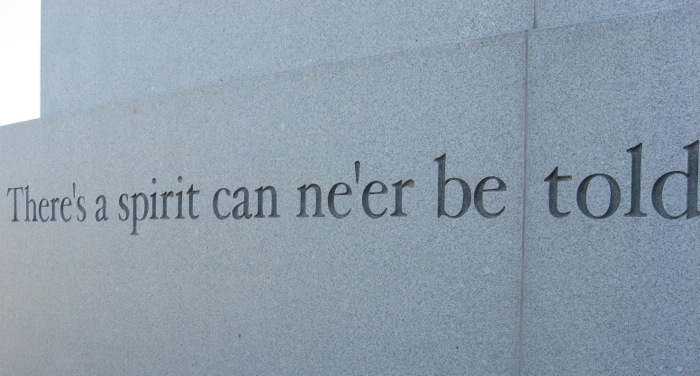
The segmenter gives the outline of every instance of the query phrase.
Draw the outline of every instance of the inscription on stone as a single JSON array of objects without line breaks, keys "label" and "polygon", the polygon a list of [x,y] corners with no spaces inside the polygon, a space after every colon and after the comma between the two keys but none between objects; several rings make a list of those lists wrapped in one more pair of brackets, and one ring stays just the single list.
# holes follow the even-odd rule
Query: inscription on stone
[{"label": "inscription on stone", "polygon": [[[698,208],[698,146],[700,142],[696,141],[684,147],[688,154],[687,171],[671,171],[660,176],[653,185],[651,197],[651,203],[656,212],[664,218],[677,219],[685,216],[689,219],[700,215]],[[579,211],[587,217],[595,219],[602,219],[612,216],[618,209],[621,203],[621,190],[618,181],[612,176],[602,173],[597,173],[585,177],[580,183],[576,191],[576,201]],[[641,143],[627,150],[631,155],[631,175],[630,210],[623,216],[628,217],[644,217],[648,214],[642,211],[641,183],[642,165],[642,154],[643,146]],[[686,210],[678,214],[669,213],[664,202],[664,190],[668,179],[674,175],[683,177],[687,180],[686,201]],[[572,176],[560,174],[558,167],[555,167],[551,174],[544,181],[549,183],[549,210],[552,215],[559,218],[567,216],[572,212],[560,209],[558,202],[560,191],[560,183],[572,180]],[[608,206],[605,212],[597,215],[591,212],[588,206],[588,194],[589,186],[592,181],[603,179],[609,187],[610,193]]]},{"label": "inscription on stone", "polygon": [[[410,213],[405,202],[411,199],[411,191],[418,183],[411,177],[392,182],[375,180],[360,186],[361,161],[355,161],[355,192],[350,183],[338,182],[330,186],[326,194],[321,184],[305,183],[297,187],[299,207],[297,218],[313,218],[326,217],[326,211],[335,219],[343,219],[353,214],[351,201],[355,196],[361,205],[362,213],[373,220],[385,217],[407,217]],[[479,215],[485,218],[496,218],[508,209],[504,205],[498,204],[498,193],[507,191],[507,183],[497,176],[486,176],[479,181],[473,190],[468,182],[458,177],[447,177],[447,155],[443,154],[433,160],[437,164],[435,199],[437,218],[445,217],[455,219],[467,214],[472,204]],[[560,195],[575,194],[578,211],[585,216],[594,219],[608,218],[617,212],[623,199],[620,184],[616,178],[604,173],[594,173],[583,178],[574,192],[567,183],[573,180],[573,175],[567,175],[556,166],[544,180],[548,185],[548,209],[553,217],[563,218],[571,214],[571,208],[562,208],[559,202]],[[130,223],[131,235],[139,235],[139,223],[148,220],[188,219],[195,220],[200,217],[199,202],[201,191],[191,183],[178,189],[148,192],[122,193],[117,197],[119,221]],[[698,158],[699,140],[682,147],[687,153],[687,171],[674,170],[661,175],[653,184],[650,201],[655,211],[666,219],[693,218],[700,215],[698,208]],[[7,195],[12,201],[12,222],[49,222],[85,221],[88,217],[87,196],[77,194],[77,184],[73,182],[71,194],[54,197],[33,197],[29,185],[7,188]],[[245,187],[222,187],[215,189],[211,202],[212,214],[219,220],[235,220],[279,218],[278,201],[278,188],[270,184],[254,188]],[[630,208],[625,217],[641,218],[648,215],[642,208],[642,179],[643,143],[626,150],[631,156],[630,188]],[[670,213],[663,198],[667,182],[673,175],[686,179],[686,209],[680,213]],[[594,212],[589,206],[589,186],[596,181],[605,182],[609,189],[608,204],[604,212]],[[101,194],[95,198],[94,217],[96,222],[109,221],[111,211],[108,197]],[[446,197],[450,190],[460,198],[457,205],[447,206]],[[377,196],[391,196],[394,205],[383,205],[375,201]],[[183,183],[183,176],[178,176],[177,183]],[[151,184],[155,185],[159,182],[154,177]]]}]

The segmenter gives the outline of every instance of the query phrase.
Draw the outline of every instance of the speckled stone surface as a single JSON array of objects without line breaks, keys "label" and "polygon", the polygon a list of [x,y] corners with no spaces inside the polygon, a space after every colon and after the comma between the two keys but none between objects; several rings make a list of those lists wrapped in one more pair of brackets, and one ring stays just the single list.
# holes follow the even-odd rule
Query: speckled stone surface
[{"label": "speckled stone surface", "polygon": [[122,2],[61,0],[42,3],[42,117],[242,78],[292,70],[322,64],[464,41],[499,34],[523,31],[533,26],[534,0],[511,0],[495,2],[484,0],[425,1],[421,0],[370,2],[358,0],[344,1],[199,1],[179,2],[150,0],[129,4]]},{"label": "speckled stone surface", "polygon": [[[700,138],[700,16],[695,10],[635,17],[533,32],[529,41],[529,82],[528,177],[524,333],[524,374],[633,374],[700,374],[700,253],[698,247],[699,217],[670,220],[661,216],[652,204],[652,188],[661,176],[672,171],[689,172],[689,152],[683,149]],[[609,218],[593,219],[584,215],[576,198],[584,178],[593,174],[609,174],[620,188],[620,206]],[[688,179],[677,173],[668,179],[663,192],[665,209],[673,216],[686,211]],[[588,187],[586,206],[593,216],[602,216],[610,206],[611,189],[604,177],[595,176]],[[544,181],[557,167],[559,176],[571,176],[571,180],[558,182],[557,211],[571,213],[559,219],[549,212],[550,183]],[[626,151],[642,143],[639,182],[639,212],[633,213],[633,153]]]},{"label": "speckled stone surface", "polygon": [[[700,255],[698,251],[697,158],[700,130],[700,7],[698,0],[626,1],[513,0],[509,1],[392,2],[174,3],[152,0],[135,5],[69,1],[47,1],[42,8],[42,120],[0,127],[0,374],[253,374],[700,375]],[[461,182],[450,180],[440,201],[441,180],[462,178],[470,188],[468,211],[459,219],[439,215],[459,213]],[[275,187],[278,217],[270,218],[269,191],[259,216],[257,188]],[[315,216],[315,191],[308,187],[304,217],[300,204],[300,186],[319,185],[320,216]],[[248,187],[250,219],[232,219],[243,208],[241,187]],[[26,206],[37,205],[38,221],[24,221]],[[133,223],[134,207],[144,220]],[[25,203],[26,186],[34,203]]]},{"label": "speckled stone surface", "polygon": [[[32,199],[85,196],[86,221],[74,205],[66,210],[72,221],[23,222],[24,203],[20,200],[20,222],[13,222],[13,191],[0,198],[0,374],[517,374],[518,367],[519,302],[521,273],[525,60],[525,34],[519,33],[291,72],[197,89],[0,128],[0,180],[3,189],[29,186]],[[464,179],[475,194],[479,180],[492,175],[504,180],[504,190],[484,192],[485,211],[504,213],[487,219],[472,205],[461,218],[437,217],[438,157],[446,153],[446,176]],[[256,187],[276,186],[279,218],[216,219],[211,199],[219,188],[250,187],[252,213],[257,211]],[[159,193],[166,191],[183,191],[183,219],[178,219],[171,200],[168,219],[145,220],[137,224],[138,235],[131,235],[133,224],[117,201],[126,192],[125,206],[131,211],[135,193]],[[299,186],[316,182],[323,190],[323,217],[299,218]],[[364,213],[361,192],[372,180],[386,183],[389,193],[368,199],[371,211],[389,210],[385,216],[374,220]],[[329,188],[342,181],[352,189],[352,196],[336,196],[338,211],[352,210],[344,220],[332,217],[326,202]],[[411,179],[415,183],[402,194],[405,217],[389,216],[395,207],[394,182]],[[451,181],[445,203],[449,213],[457,213],[459,183]],[[108,221],[96,222],[100,194],[106,196]],[[225,213],[241,200],[221,194],[220,210]],[[200,193],[193,195],[195,220],[189,218],[187,192],[191,186]]]},{"label": "speckled stone surface", "polygon": [[700,0],[636,0],[632,1],[622,0],[588,0],[584,1],[574,0],[536,0],[536,15],[538,28],[547,28],[566,25],[591,22],[621,17],[627,17],[649,13],[655,13],[669,11],[673,11],[690,7],[700,7]]}]

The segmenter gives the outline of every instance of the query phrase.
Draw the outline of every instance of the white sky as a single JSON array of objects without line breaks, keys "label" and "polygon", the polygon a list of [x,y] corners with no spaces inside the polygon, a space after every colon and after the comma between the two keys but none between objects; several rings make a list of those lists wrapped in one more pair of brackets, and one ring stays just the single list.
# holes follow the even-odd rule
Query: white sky
[{"label": "white sky", "polygon": [[32,119],[38,118],[40,110],[40,0],[0,0],[0,125],[4,125]]}]

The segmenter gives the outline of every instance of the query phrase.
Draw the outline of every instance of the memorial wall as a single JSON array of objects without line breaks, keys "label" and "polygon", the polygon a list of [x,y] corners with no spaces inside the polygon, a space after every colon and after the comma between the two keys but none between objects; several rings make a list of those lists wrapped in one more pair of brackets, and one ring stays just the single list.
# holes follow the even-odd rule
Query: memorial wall
[{"label": "memorial wall", "polygon": [[700,268],[698,184],[700,125],[700,1],[585,2],[564,0],[335,2],[166,2],[151,0],[136,5],[65,0],[42,3],[42,119],[0,127],[0,374],[281,374],[431,374],[480,375],[700,374]]}]

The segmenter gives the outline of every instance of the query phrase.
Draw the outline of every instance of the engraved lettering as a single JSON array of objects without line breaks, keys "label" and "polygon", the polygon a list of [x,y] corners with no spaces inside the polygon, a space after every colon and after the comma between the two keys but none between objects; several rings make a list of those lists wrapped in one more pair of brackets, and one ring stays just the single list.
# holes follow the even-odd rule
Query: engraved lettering
[{"label": "engraved lettering", "polygon": [[225,219],[229,217],[231,213],[228,213],[224,216],[222,216],[219,210],[219,194],[223,192],[227,195],[225,196],[230,196],[231,194],[230,190],[226,188],[221,188],[216,191],[216,192],[214,196],[212,206],[213,204],[213,209],[215,216],[219,219]]},{"label": "engraved lettering", "polygon": [[[581,212],[589,218],[600,219],[610,217],[618,208],[620,204],[621,193],[619,185],[611,176],[604,174],[594,174],[585,178],[578,187],[577,194],[577,204]],[[589,210],[587,202],[587,193],[590,182],[597,177],[603,177],[607,182],[610,189],[610,196],[608,208],[605,213],[599,216],[593,215]]]},{"label": "engraved lettering", "polygon": [[[336,210],[335,201],[335,196],[345,196],[352,195],[352,191],[349,185],[341,182],[336,184],[332,186],[328,194],[328,205],[329,211],[335,218],[340,219],[347,217],[350,213],[352,209],[348,209],[344,213],[340,213]],[[336,192],[340,187],[344,188],[342,192]],[[320,210],[320,204],[316,208]]]},{"label": "engraved lettering", "polygon": [[99,206],[101,202],[101,206],[98,209],[95,214],[95,218],[97,222],[105,221],[108,220],[107,211],[106,197],[103,195],[101,195],[96,198],[95,204]]},{"label": "engraved lettering", "polygon": [[[362,204],[364,211],[366,215],[373,219],[377,219],[381,217],[385,214],[387,210],[385,207],[383,211],[377,213],[373,212],[370,207],[369,200],[369,195],[378,195],[387,193],[387,186],[383,183],[379,181],[372,181],[366,186],[363,192],[362,199]],[[372,187],[375,185],[380,185],[380,191],[372,191]]]},{"label": "engraved lettering", "polygon": [[627,150],[632,156],[631,181],[631,207],[629,212],[623,215],[627,217],[644,217],[648,215],[642,212],[641,207],[641,176],[642,154],[642,142],[634,147]]},{"label": "engraved lettering", "polygon": [[[300,193],[300,211],[297,217],[309,217],[306,211],[307,207],[306,202],[307,192],[309,189],[313,189],[315,193],[315,211],[312,217],[326,217],[322,212],[322,197],[321,188],[316,184],[309,184],[307,185],[303,185],[297,188]],[[330,201],[330,195],[329,197],[329,203]]]},{"label": "engraved lettering", "polygon": [[[471,202],[471,191],[467,183],[461,179],[457,178],[453,178],[445,179],[446,161],[446,154],[445,154],[435,159],[438,164],[438,219],[442,216],[446,216],[450,218],[459,218],[467,212]],[[457,214],[452,215],[447,212],[445,208],[445,192],[447,184],[453,181],[459,183],[462,191],[462,199],[461,206]]]},{"label": "engraved lettering", "polygon": [[[483,217],[488,218],[493,218],[498,216],[502,214],[505,209],[505,205],[498,211],[494,213],[487,211],[484,206],[483,200],[483,196],[484,192],[497,192],[506,190],[506,186],[504,182],[499,178],[494,176],[488,176],[480,181],[477,185],[474,195],[474,204],[477,210]],[[491,180],[495,181],[498,185],[494,188],[486,188],[486,184]]]},{"label": "engraved lettering", "polygon": [[389,216],[398,217],[404,217],[408,215],[403,211],[403,189],[406,187],[413,188],[415,184],[413,180],[409,179],[404,182],[401,180],[391,185],[395,188],[395,211]]},{"label": "engraved lettering", "polygon": [[263,214],[264,200],[264,192],[269,191],[271,200],[270,209],[270,213],[269,218],[278,218],[279,216],[277,212],[277,196],[276,189],[272,186],[268,186],[264,187],[260,187],[254,191],[257,193],[257,212],[254,218],[265,218],[265,215]]},{"label": "engraved lettering", "polygon": [[568,181],[573,178],[570,176],[558,176],[558,167],[554,167],[556,168],[547,177],[544,181],[549,183],[549,211],[554,217],[561,218],[569,215],[570,211],[564,212],[559,211],[558,204],[558,183],[561,181]]},{"label": "engraved lettering", "polygon": [[[698,149],[699,141],[697,141],[684,147],[688,154],[688,172],[676,171],[669,172],[661,176],[654,184],[652,192],[652,203],[655,210],[663,217],[669,219],[676,219],[686,215],[686,218],[689,219],[700,215],[698,208]],[[663,200],[663,192],[666,181],[671,175],[680,175],[685,177],[687,181],[686,202],[686,210],[678,215],[672,215],[667,212]]]}]

